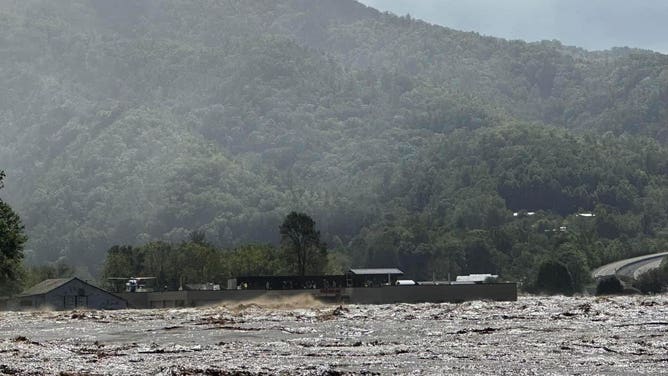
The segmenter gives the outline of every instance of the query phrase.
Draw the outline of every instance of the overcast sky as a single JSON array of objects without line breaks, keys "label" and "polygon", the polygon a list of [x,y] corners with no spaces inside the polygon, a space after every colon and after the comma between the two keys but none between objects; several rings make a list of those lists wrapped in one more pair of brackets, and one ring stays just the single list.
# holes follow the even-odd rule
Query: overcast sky
[{"label": "overcast sky", "polygon": [[382,11],[388,11],[401,15],[409,14],[413,17],[459,30],[474,31],[486,35],[531,41],[556,39],[567,45],[573,45],[592,50],[608,49],[615,46],[627,46],[654,50],[668,54],[668,0],[357,0]]}]

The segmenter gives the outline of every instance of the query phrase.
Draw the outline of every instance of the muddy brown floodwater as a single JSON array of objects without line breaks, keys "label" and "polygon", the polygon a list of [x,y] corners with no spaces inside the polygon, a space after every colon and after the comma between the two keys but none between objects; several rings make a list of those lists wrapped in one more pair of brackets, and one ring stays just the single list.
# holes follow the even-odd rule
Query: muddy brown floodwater
[{"label": "muddy brown floodwater", "polygon": [[320,304],[308,298],[277,302],[258,302],[187,309],[45,312],[0,312],[0,374],[34,375],[49,374],[74,375],[283,375],[394,374],[481,374],[500,375],[596,374],[617,375],[666,374],[668,364],[668,295],[646,297],[520,297],[517,302],[471,302],[448,304],[346,305],[341,307]]}]

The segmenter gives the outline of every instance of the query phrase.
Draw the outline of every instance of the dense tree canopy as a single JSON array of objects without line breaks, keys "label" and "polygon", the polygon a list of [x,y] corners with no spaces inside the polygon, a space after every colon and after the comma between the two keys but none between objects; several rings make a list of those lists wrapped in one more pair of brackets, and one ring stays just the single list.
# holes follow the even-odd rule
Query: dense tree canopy
[{"label": "dense tree canopy", "polygon": [[[353,266],[398,266],[415,278],[442,278],[468,272],[496,272],[506,278],[532,282],[542,261],[548,256],[568,268],[577,289],[586,282],[586,270],[608,261],[668,247],[668,56],[629,48],[591,52],[550,41],[529,43],[479,36],[379,12],[351,0],[214,1],[178,0],[109,3],[105,1],[0,0],[0,160],[13,176],[3,193],[23,219],[30,238],[26,260],[32,263],[64,260],[97,276],[102,270],[106,251],[115,244],[127,244],[151,266],[147,273],[165,276],[161,283],[178,284],[171,276],[186,279],[214,278],[205,262],[177,271],[175,265],[159,262],[162,253],[216,260],[223,254],[235,261],[219,270],[254,273],[286,267],[273,263],[280,235],[276,230],[288,212],[309,212],[329,247],[327,271]],[[187,241],[193,230],[204,233],[207,244]],[[256,268],[231,250],[265,262]]]},{"label": "dense tree canopy", "polygon": [[315,223],[312,218],[303,213],[292,212],[286,216],[280,227],[281,244],[289,263],[292,267],[295,274],[301,276],[322,274],[325,268],[327,260],[326,245],[320,241],[320,232],[315,229]]},{"label": "dense tree canopy", "polygon": [[[21,286],[23,250],[23,246],[26,240],[23,230],[23,226],[21,220],[14,210],[0,198],[0,294],[8,294],[15,293]],[[0,170],[0,190],[3,187],[5,174],[4,171]]]}]

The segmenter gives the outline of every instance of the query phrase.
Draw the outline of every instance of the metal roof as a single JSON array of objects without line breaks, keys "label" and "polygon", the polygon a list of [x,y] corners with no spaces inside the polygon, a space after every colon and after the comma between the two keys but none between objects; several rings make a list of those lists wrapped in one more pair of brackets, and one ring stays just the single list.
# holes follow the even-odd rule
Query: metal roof
[{"label": "metal roof", "polygon": [[41,282],[22,292],[20,295],[21,296],[40,295],[45,294],[67,283],[76,278],[63,278],[59,279],[48,279]]},{"label": "metal roof", "polygon": [[357,275],[388,275],[386,274],[395,275],[403,275],[404,273],[400,270],[396,268],[368,268],[366,269],[350,269],[350,273]]}]

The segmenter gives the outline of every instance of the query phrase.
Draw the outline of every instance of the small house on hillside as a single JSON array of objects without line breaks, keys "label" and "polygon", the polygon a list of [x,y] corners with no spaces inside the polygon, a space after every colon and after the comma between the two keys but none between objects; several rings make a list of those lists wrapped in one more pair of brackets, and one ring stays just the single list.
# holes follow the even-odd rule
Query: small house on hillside
[{"label": "small house on hillside", "polygon": [[75,277],[71,278],[59,279],[48,279],[30,288],[19,295],[8,300],[6,308],[10,310],[26,310],[44,308],[59,310],[80,309],[123,309],[127,308],[127,302],[123,299],[115,295]]}]

